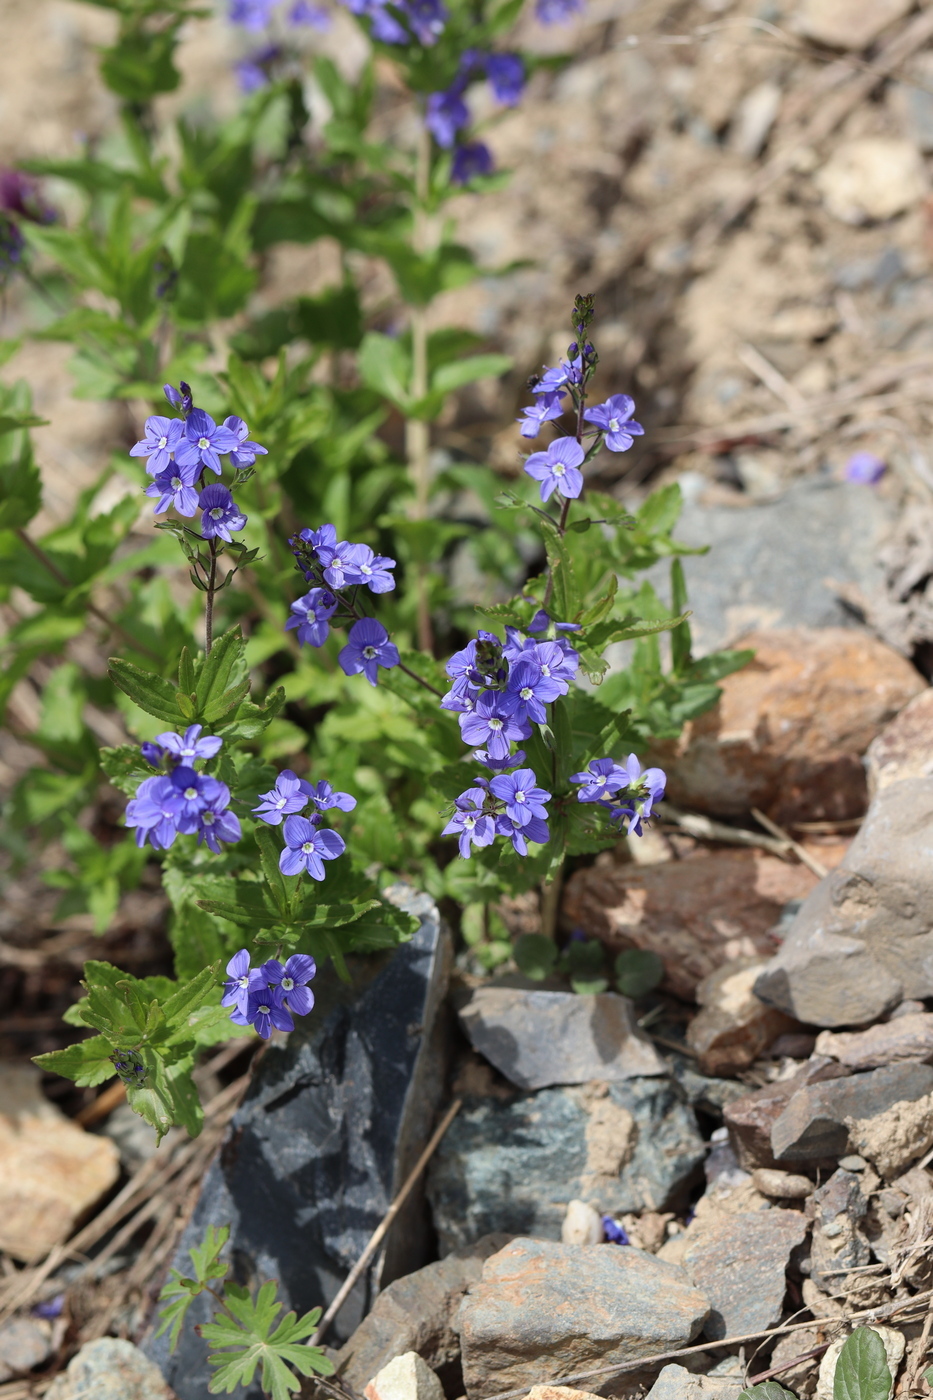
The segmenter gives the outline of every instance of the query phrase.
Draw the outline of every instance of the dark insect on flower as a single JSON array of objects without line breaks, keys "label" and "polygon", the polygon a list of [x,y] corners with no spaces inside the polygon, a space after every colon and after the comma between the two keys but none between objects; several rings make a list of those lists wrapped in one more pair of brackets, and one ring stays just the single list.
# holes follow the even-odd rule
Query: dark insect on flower
[{"label": "dark insect on flower", "polygon": [[145,1084],[148,1072],[144,1063],[134,1050],[118,1050],[109,1057],[119,1077],[127,1087],[137,1087]]}]

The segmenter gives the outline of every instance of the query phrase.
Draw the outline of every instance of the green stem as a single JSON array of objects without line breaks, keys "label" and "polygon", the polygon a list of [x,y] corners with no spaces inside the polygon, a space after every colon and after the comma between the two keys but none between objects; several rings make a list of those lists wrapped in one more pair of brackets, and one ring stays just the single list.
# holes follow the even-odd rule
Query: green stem
[{"label": "green stem", "polygon": [[212,646],[214,597],[216,588],[216,576],[217,554],[216,539],[212,536],[209,542],[210,554],[210,568],[206,598],[205,627],[205,654],[209,656]]},{"label": "green stem", "polygon": [[[427,517],[430,491],[430,438],[428,422],[409,417],[406,421],[406,455],[414,490],[414,500],[410,516],[415,520],[423,520]],[[413,244],[415,252],[423,254],[430,250],[431,236],[427,210],[430,180],[431,136],[422,123],[419,134],[416,156]],[[410,307],[410,324],[412,343],[412,370],[410,393],[414,401],[423,400],[428,391],[428,325],[426,307]],[[429,653],[433,653],[433,632],[428,601],[427,564],[418,565],[417,584],[417,628],[419,647]]]}]

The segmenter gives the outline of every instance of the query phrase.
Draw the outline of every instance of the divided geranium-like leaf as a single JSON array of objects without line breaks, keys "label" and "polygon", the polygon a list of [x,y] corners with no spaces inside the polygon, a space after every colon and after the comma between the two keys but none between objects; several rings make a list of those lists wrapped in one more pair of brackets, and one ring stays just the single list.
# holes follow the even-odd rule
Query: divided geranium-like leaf
[{"label": "divided geranium-like leaf", "polygon": [[892,1386],[892,1375],[888,1366],[886,1350],[879,1334],[868,1326],[855,1329],[843,1346],[838,1357],[834,1377],[833,1394],[834,1400],[888,1400]]}]

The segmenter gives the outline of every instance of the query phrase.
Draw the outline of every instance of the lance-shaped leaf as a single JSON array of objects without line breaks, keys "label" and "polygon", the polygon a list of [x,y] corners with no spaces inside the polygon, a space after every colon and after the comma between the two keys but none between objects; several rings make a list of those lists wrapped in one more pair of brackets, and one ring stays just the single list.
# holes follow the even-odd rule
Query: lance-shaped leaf
[{"label": "lance-shaped leaf", "polygon": [[167,680],[119,658],[110,658],[108,668],[111,679],[130,699],[142,709],[173,728],[183,726],[187,718],[179,706],[176,688]]},{"label": "lance-shaped leaf", "polygon": [[238,627],[216,639],[210,654],[205,659],[196,683],[197,716],[203,723],[213,724],[232,713],[249,692],[249,679],[245,656],[245,644]]},{"label": "lance-shaped leaf", "polygon": [[33,1057],[33,1062],[46,1071],[72,1079],[79,1087],[93,1087],[113,1076],[116,1072],[110,1057],[114,1049],[105,1037],[97,1035],[59,1050]]},{"label": "lance-shaped leaf", "polygon": [[291,909],[291,891],[279,867],[279,859],[282,848],[278,845],[272,832],[267,826],[259,826],[254,835],[259,848],[261,865],[269,894],[281,916],[287,919]]}]

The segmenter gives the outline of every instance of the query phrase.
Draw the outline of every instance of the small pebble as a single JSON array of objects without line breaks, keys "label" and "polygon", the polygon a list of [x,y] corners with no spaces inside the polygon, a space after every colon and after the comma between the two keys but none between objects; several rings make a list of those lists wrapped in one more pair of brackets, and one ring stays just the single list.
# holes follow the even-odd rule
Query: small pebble
[{"label": "small pebble", "polygon": [[814,1191],[814,1183],[804,1175],[785,1172],[777,1169],[757,1168],[752,1174],[752,1183],[763,1195],[780,1199],[804,1199]]},{"label": "small pebble", "polygon": [[862,1156],[855,1154],[850,1154],[838,1159],[838,1166],[844,1170],[851,1172],[860,1172],[865,1170],[869,1164]]}]

